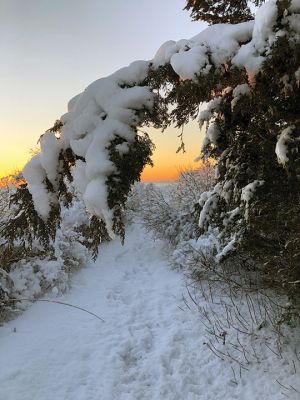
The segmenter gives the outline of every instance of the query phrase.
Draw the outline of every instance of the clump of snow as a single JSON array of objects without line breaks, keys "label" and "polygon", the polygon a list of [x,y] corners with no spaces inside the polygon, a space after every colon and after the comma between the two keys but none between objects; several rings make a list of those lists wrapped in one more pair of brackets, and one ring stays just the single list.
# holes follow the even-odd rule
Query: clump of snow
[{"label": "clump of snow", "polygon": [[206,144],[211,143],[216,146],[217,144],[218,139],[220,135],[220,131],[216,123],[211,123],[208,128],[206,132],[206,135],[204,139],[203,146],[208,145]]},{"label": "clump of snow", "polygon": [[240,212],[240,207],[236,207],[236,208],[232,210],[227,212],[225,217],[223,221],[223,225],[226,227],[232,220],[238,216],[239,216]]},{"label": "clump of snow", "polygon": [[300,0],[292,0],[291,3],[290,7],[289,8],[290,11],[296,13],[300,13]]},{"label": "clump of snow", "polygon": [[[272,46],[277,37],[285,34],[284,30],[275,29],[278,15],[277,4],[276,0],[270,0],[263,4],[256,12],[254,21],[247,22],[236,24],[218,24],[211,26],[204,30],[194,37],[188,40],[182,40],[177,42],[169,41],[162,45],[156,54],[153,60],[153,66],[156,67],[169,62],[176,73],[183,79],[196,79],[197,76],[206,75],[214,67],[218,68],[222,65],[227,65],[230,60],[232,67],[245,68],[249,76],[254,76],[258,73]],[[284,22],[289,25],[292,30],[299,33],[299,28],[298,1],[293,1],[289,9],[291,15],[287,16]]]},{"label": "clump of snow", "polygon": [[43,168],[46,172],[47,177],[55,189],[56,187],[56,183],[58,163],[58,156],[61,149],[61,144],[56,138],[54,132],[47,132],[41,136],[40,141],[40,145],[41,151],[40,156],[41,164]]},{"label": "clump of snow", "polygon": [[246,42],[251,38],[253,27],[253,21],[233,25],[227,24],[220,24],[211,26],[189,40],[182,40],[178,42],[167,42],[163,44],[156,54],[153,60],[153,66],[163,65],[168,61],[176,73],[183,79],[195,79],[197,75],[205,75],[211,70],[212,66],[218,67],[222,64],[226,64],[240,48],[240,44]]},{"label": "clump of snow", "polygon": [[[268,56],[277,37],[286,34],[288,28],[299,36],[299,0],[293,0],[282,21],[280,30],[277,23],[278,13],[276,0],[271,0],[263,4],[257,11],[253,21],[236,24],[219,24],[211,26],[189,40],[169,41],[161,46],[151,61],[137,61],[107,77],[97,80],[87,87],[84,92],[72,99],[68,106],[68,113],[61,117],[61,136],[58,140],[53,133],[47,132],[41,139],[41,154],[33,158],[24,169],[24,174],[37,211],[43,218],[47,219],[52,204],[56,202],[55,196],[49,193],[45,184],[46,177],[55,189],[59,172],[58,153],[70,147],[75,155],[85,159],[77,162],[72,171],[77,190],[82,194],[88,210],[105,221],[109,234],[113,237],[112,226],[113,211],[108,208],[106,180],[113,173],[117,173],[116,167],[109,159],[108,147],[117,136],[125,140],[117,149],[121,155],[126,153],[136,134],[136,127],[142,124],[144,111],[153,108],[154,95],[149,87],[141,86],[147,75],[149,68],[155,69],[169,63],[181,79],[197,80],[218,68],[241,68],[247,72],[249,84],[254,83],[255,76]],[[220,132],[212,120],[221,100],[216,97],[199,116],[200,123],[211,122],[206,133],[205,144],[211,143],[216,146]],[[250,94],[250,87],[245,83],[233,89],[232,109],[234,108],[241,96]],[[277,147],[280,160],[284,160],[284,134],[279,141]],[[298,80],[300,73],[296,71],[295,76]]]},{"label": "clump of snow", "polygon": [[262,186],[264,183],[264,181],[262,180],[256,180],[243,187],[241,194],[241,201],[245,202],[245,219],[248,220],[249,216],[249,203],[253,197],[257,188]]},{"label": "clump of snow", "polygon": [[262,186],[264,183],[264,181],[262,180],[256,180],[243,187],[241,194],[241,200],[247,203],[249,203],[253,196],[257,188]]},{"label": "clump of snow", "polygon": [[233,64],[240,68],[245,68],[250,76],[256,75],[261,67],[263,62],[265,59],[265,55],[270,47],[273,43],[276,37],[273,28],[276,22],[277,12],[276,0],[270,0],[261,6],[257,11],[255,17],[253,32],[252,38],[250,42],[242,46],[239,52],[232,59]]},{"label": "clump of snow", "polygon": [[82,193],[88,211],[104,220],[107,226],[109,234],[113,237],[112,226],[112,213],[107,204],[107,188],[105,183],[108,176],[116,171],[114,164],[109,160],[108,147],[112,140],[117,137],[123,138],[126,142],[118,150],[124,154],[128,150],[128,146],[135,138],[135,127],[141,122],[144,109],[151,109],[153,102],[153,95],[148,87],[138,86],[146,77],[150,62],[142,61],[137,61],[107,77],[98,80],[89,85],[85,91],[71,100],[68,107],[69,112],[61,117],[62,126],[61,135],[58,140],[52,132],[46,132],[41,139],[41,153],[33,158],[24,169],[24,176],[28,184],[28,188],[33,197],[35,207],[40,216],[44,218],[48,217],[53,200],[45,185],[46,176],[55,188],[59,165],[58,158],[60,150],[70,147],[76,156],[83,157],[85,161],[77,161],[72,171],[77,191]]},{"label": "clump of snow", "polygon": [[198,115],[198,119],[200,130],[205,122],[207,125],[204,139],[202,145],[202,149],[210,143],[217,147],[217,142],[220,135],[220,131],[217,125],[214,121],[214,118],[219,109],[222,99],[221,97],[217,97],[207,103],[201,104],[202,108]]},{"label": "clump of snow", "polygon": [[290,27],[293,32],[294,30],[294,35],[292,32],[291,38],[296,37],[298,41],[299,40],[300,28],[300,4],[299,0],[292,0],[287,14],[285,18],[285,23],[287,23]]},{"label": "clump of snow", "polygon": [[280,134],[276,144],[275,152],[279,163],[285,165],[289,160],[288,155],[287,157],[288,149],[288,144],[293,140],[290,135],[293,131],[295,128],[295,126],[290,126],[282,131],[282,133]]},{"label": "clump of snow", "polygon": [[170,62],[173,69],[182,79],[195,79],[197,74],[201,73],[205,75],[209,72],[212,67],[209,61],[208,52],[209,48],[205,44],[193,45],[189,50],[185,50],[179,53],[175,53],[172,57]]},{"label": "clump of snow", "polygon": [[255,15],[255,22],[253,32],[252,40],[256,51],[261,54],[269,47],[273,44],[274,38],[274,33],[273,28],[276,23],[278,13],[277,6],[277,0],[270,0],[263,4],[257,11]]},{"label": "clump of snow", "polygon": [[240,84],[242,85],[238,85],[233,89],[232,96],[233,94],[233,99],[231,102],[231,108],[234,109],[234,108],[242,96],[247,96],[251,95],[251,90],[248,84]]},{"label": "clump of snow", "polygon": [[23,175],[27,182],[28,186],[27,186],[33,198],[34,205],[37,212],[42,218],[47,219],[49,215],[51,208],[51,198],[46,186],[45,181],[47,174],[45,170],[42,165],[41,158],[41,154],[36,155],[28,162],[23,170]]},{"label": "clump of snow", "polygon": [[235,234],[228,243],[216,254],[215,259],[218,263],[219,262],[223,261],[225,257],[235,249],[237,242]]},{"label": "clump of snow", "polygon": [[232,191],[233,185],[234,184],[233,180],[226,180],[223,185],[221,182],[219,182],[217,183],[214,188],[214,192],[216,193],[223,199],[228,203],[229,203],[230,197]]},{"label": "clump of snow", "polygon": [[[215,209],[218,207],[219,197],[218,193],[214,192],[208,193],[205,195],[203,194],[200,199],[200,206],[202,203],[203,206],[199,217],[199,227],[203,229],[208,221],[209,221],[210,216],[213,215]],[[206,201],[205,199],[204,205],[203,203],[203,201],[205,198],[206,195]]]},{"label": "clump of snow", "polygon": [[189,44],[188,46],[189,41],[185,39],[183,39],[176,42],[172,40],[170,40],[166,42],[162,45],[160,47],[157,51],[151,63],[153,63],[152,64],[154,68],[158,68],[159,66],[163,66],[170,62],[173,55],[180,51],[188,50],[189,48]]},{"label": "clump of snow", "polygon": [[202,108],[198,116],[198,120],[200,128],[201,129],[204,123],[207,122],[213,117],[214,113],[218,111],[222,100],[220,96],[215,98],[209,102],[202,105]]}]

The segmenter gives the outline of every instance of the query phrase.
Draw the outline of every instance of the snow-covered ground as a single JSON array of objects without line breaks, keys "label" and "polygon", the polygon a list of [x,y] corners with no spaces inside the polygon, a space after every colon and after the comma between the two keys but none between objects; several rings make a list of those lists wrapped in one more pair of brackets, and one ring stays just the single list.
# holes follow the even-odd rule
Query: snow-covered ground
[{"label": "snow-covered ground", "polygon": [[[36,303],[19,317],[0,328],[0,400],[184,400],[234,400],[256,400],[299,399],[299,393],[287,386],[293,373],[291,368],[280,361],[275,373],[268,372],[272,358],[263,365],[254,365],[235,382],[231,366],[217,358],[204,344],[204,327],[196,310],[186,308],[182,299],[186,292],[183,274],[170,269],[163,243],[153,239],[136,224],[128,229],[125,247],[116,241],[103,245],[97,262],[80,271],[74,278],[72,291],[57,300],[84,307],[102,317],[105,323],[79,310],[52,303]],[[278,382],[287,384],[286,390]]]}]

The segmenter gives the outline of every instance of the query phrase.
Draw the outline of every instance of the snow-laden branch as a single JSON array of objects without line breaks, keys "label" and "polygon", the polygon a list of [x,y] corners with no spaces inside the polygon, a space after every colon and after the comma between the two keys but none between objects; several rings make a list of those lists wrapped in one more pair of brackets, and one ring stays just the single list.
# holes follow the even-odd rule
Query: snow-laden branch
[{"label": "snow-laden branch", "polygon": [[[60,118],[62,125],[59,139],[56,138],[54,132],[47,131],[40,139],[41,147],[41,152],[32,158],[25,167],[23,173],[34,201],[35,207],[40,216],[46,219],[49,215],[51,205],[57,201],[56,196],[48,190],[45,180],[46,176],[56,191],[57,187],[57,175],[59,171],[59,153],[63,150],[70,148],[78,158],[72,172],[76,189],[82,194],[88,211],[104,220],[110,236],[113,236],[112,225],[112,213],[107,204],[107,194],[106,178],[115,171],[115,166],[109,158],[108,148],[113,139],[117,137],[124,139],[127,144],[134,141],[136,133],[135,128],[141,121],[140,111],[151,108],[153,104],[153,95],[148,87],[138,85],[145,79],[149,66],[149,62],[138,61],[105,78],[99,79],[87,87],[84,92],[72,99],[68,105],[68,112]],[[124,144],[116,147],[119,153],[124,154],[129,150]]]},{"label": "snow-laden branch", "polygon": [[[277,23],[278,9],[276,0],[271,0],[261,6],[256,15],[255,20],[236,24],[220,24],[211,26],[189,40],[169,41],[163,44],[151,61],[137,61],[107,77],[97,80],[87,87],[84,91],[69,102],[68,112],[59,119],[62,125],[59,138],[56,137],[54,132],[47,131],[41,138],[41,153],[33,157],[26,166],[23,172],[37,212],[44,219],[48,218],[51,208],[57,202],[58,178],[60,171],[59,153],[70,148],[76,157],[76,161],[72,169],[75,187],[82,194],[87,210],[104,221],[111,237],[113,237],[113,211],[108,204],[107,179],[113,174],[119,174],[109,154],[109,146],[116,137],[124,139],[116,148],[120,155],[128,153],[128,145],[134,141],[137,133],[136,128],[144,123],[144,110],[151,111],[156,99],[151,87],[144,86],[149,70],[155,70],[168,64],[182,80],[206,79],[207,75],[213,71],[236,68],[243,70],[248,74],[250,86],[270,53],[272,45],[277,37],[287,34],[283,27],[279,29]],[[300,0],[292,0],[283,21],[299,40],[300,28],[299,16],[300,10]],[[207,132],[207,141],[216,145],[220,133],[210,128]],[[233,107],[244,93],[249,95],[249,88],[246,84],[236,94]],[[52,187],[49,191],[49,181]]]}]

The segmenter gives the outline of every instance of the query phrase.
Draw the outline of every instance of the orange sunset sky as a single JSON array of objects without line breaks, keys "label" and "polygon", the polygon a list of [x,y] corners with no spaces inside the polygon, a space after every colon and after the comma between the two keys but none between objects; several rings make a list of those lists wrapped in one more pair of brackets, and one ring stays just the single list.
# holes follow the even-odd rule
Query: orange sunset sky
[{"label": "orange sunset sky", "polygon": [[[30,156],[30,150],[36,146],[39,137],[57,119],[66,112],[67,102],[75,95],[83,91],[88,84],[97,79],[107,75],[137,59],[151,59],[161,44],[170,39],[177,40],[194,36],[206,26],[200,22],[192,23],[187,12],[182,10],[185,0],[153,0],[150,7],[148,0],[133,0],[126,2],[119,0],[112,0],[108,2],[96,0],[0,0],[0,49],[2,56],[0,67],[0,178],[22,168]],[[199,154],[202,138],[197,123],[193,122],[185,128],[184,138],[187,153],[175,154],[179,144],[178,131],[171,128],[163,133],[147,129],[156,146],[154,158],[155,168],[146,167],[142,177],[146,181],[168,180],[177,178],[179,169],[198,166],[193,161]]]}]

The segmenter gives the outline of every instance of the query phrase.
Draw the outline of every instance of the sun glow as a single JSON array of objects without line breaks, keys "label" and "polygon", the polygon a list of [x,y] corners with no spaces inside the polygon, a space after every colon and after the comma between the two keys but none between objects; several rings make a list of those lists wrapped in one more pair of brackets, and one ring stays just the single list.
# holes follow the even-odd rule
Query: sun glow
[{"label": "sun glow", "polygon": [[[186,153],[175,153],[180,143],[178,136],[178,130],[174,128],[170,128],[164,132],[160,132],[159,130],[149,129],[148,132],[156,147],[153,157],[154,167],[147,166],[141,175],[141,180],[146,182],[161,181],[170,181],[178,179],[181,170],[199,168],[199,162],[193,162],[200,152],[202,135],[199,132],[199,128],[196,122],[190,124],[185,128],[183,139],[185,143]],[[0,150],[0,178],[18,174],[22,169],[31,156],[30,151],[35,145],[41,129],[37,128],[29,135],[24,135],[26,141],[20,136],[19,146],[15,146],[13,142],[8,137]]]}]

